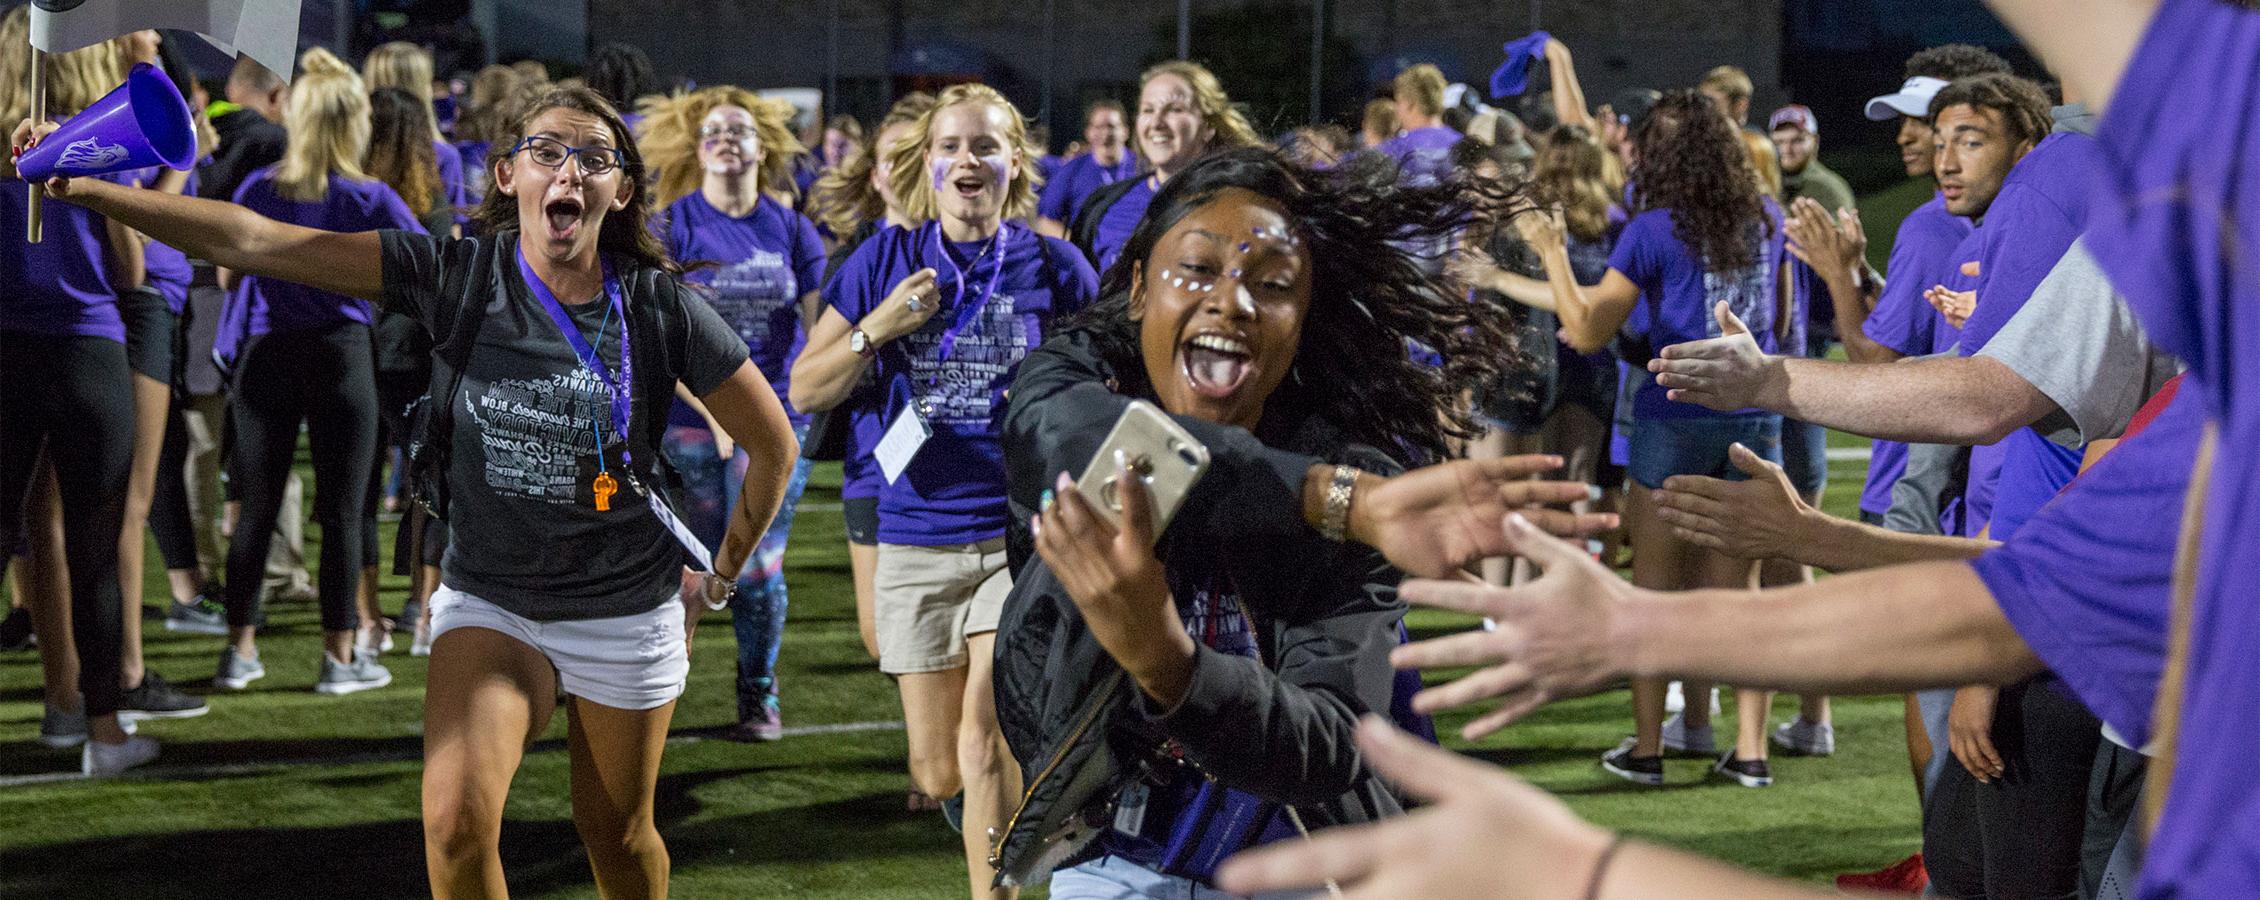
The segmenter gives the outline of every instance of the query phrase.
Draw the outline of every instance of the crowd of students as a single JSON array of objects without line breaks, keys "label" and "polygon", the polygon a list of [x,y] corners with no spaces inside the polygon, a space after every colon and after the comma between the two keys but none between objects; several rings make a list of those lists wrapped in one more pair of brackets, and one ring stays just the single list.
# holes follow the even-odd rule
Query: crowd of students
[{"label": "crowd of students", "polygon": [[[321,609],[321,694],[383,689],[395,630],[428,656],[422,820],[435,895],[500,896],[502,804],[527,744],[568,697],[574,817],[603,893],[663,894],[669,862],[651,811],[659,762],[700,616],[727,608],[736,634],[736,740],[783,736],[787,539],[812,460],[838,460],[862,642],[901,695],[912,810],[937,809],[962,833],[969,892],[995,898],[1048,879],[1053,897],[1156,897],[1322,888],[1353,896],[1791,896],[1797,890],[1604,833],[1509,777],[1420,745],[1435,710],[1498,697],[1463,733],[1487,735],[1547,701],[1630,682],[1632,735],[1598,759],[1611,776],[1661,786],[1668,753],[1703,756],[1733,784],[1771,785],[1770,752],[1834,753],[1828,693],[1903,690],[1924,853],[1840,884],[1965,897],[2122,897],[2212,895],[2253,878],[2249,798],[2226,751],[2254,683],[2237,639],[2244,468],[2212,448],[2246,430],[2230,360],[2255,240],[2238,217],[2250,130],[2195,127],[2196,59],[2249,65],[2260,14],[2229,0],[2083,4],[2125,29],[2102,48],[2036,1],[1997,0],[2054,75],[2063,100],[1971,45],[1925,49],[1860,113],[1896,128],[1906,176],[1936,183],[1874,270],[1849,186],[1817,158],[1823,111],[1789,104],[1752,127],[1749,76],[1721,66],[1689,86],[1587,102],[1569,46],[1542,33],[1509,45],[1509,68],[1544,64],[1515,116],[1419,64],[1365,108],[1361,134],[1313,126],[1267,141],[1206,67],[1172,60],[1143,72],[1134,104],[1092,102],[1077,153],[1055,158],[1004,94],[974,83],[901,98],[877,124],[813,117],[735,85],[669,89],[634,47],[603,45],[582,77],[552,83],[538,65],[494,66],[451,86],[416,45],[384,44],[355,69],[315,48],[290,82],[242,61],[217,100],[151,31],[50,59],[50,110],[65,119],[149,61],[195,97],[204,159],[195,170],[52,180],[44,242],[21,231],[31,184],[0,178],[8,269],[0,303],[0,532],[14,577],[9,629],[35,631],[47,678],[42,738],[107,776],[158,756],[137,723],[210,710],[141,663],[141,545],[153,532],[168,572],[167,628],[222,636],[215,689],[257,681],[263,602],[297,594]],[[1211,462],[1163,530],[1131,461],[1093,458],[1112,423],[1142,399],[1202,441]],[[1875,439],[1857,522],[1822,515],[1828,428]],[[53,129],[26,119],[26,55],[0,50],[0,112],[19,151]],[[389,510],[412,599],[395,617],[377,607],[378,521]],[[1407,603],[1485,614],[1486,629],[1411,644]],[[310,452],[321,559],[303,573],[300,434]],[[1074,486],[1086,465],[1114,474],[1119,509],[1098,510]],[[2236,81],[2204,108],[2249,118],[2255,85]],[[1734,687],[1734,737],[1713,737],[1720,682]],[[1477,674],[1424,690],[1419,668],[1470,665]],[[1804,692],[1789,722],[1768,721],[1775,689]],[[0,20],[0,48],[22,45],[23,9]]]}]

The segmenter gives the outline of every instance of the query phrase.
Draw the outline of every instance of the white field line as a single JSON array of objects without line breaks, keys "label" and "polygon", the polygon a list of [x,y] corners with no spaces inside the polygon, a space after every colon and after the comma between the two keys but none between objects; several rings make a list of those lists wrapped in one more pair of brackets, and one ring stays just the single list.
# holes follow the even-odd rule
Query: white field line
[{"label": "white field line", "polygon": [[[179,766],[155,765],[134,769],[114,778],[134,780],[172,780],[251,774],[281,769],[414,761],[420,758],[420,753],[366,753],[343,755]],[[784,737],[798,737],[898,730],[905,726],[901,721],[870,721],[785,727]],[[0,789],[33,785],[92,780],[76,770],[0,777]],[[717,740],[704,735],[687,733],[670,736],[668,746],[681,746]],[[555,741],[555,746],[538,752],[553,752],[564,749],[563,741]]]}]

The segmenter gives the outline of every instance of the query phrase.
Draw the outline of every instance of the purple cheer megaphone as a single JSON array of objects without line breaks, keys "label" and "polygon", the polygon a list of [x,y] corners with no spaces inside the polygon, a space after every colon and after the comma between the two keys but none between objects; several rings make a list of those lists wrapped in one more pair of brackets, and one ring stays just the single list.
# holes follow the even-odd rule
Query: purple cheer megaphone
[{"label": "purple cheer megaphone", "polygon": [[92,176],[159,165],[185,171],[197,157],[194,125],[186,102],[173,82],[154,66],[145,63],[133,66],[124,83],[52,132],[15,162],[19,178],[35,184],[56,176]]}]

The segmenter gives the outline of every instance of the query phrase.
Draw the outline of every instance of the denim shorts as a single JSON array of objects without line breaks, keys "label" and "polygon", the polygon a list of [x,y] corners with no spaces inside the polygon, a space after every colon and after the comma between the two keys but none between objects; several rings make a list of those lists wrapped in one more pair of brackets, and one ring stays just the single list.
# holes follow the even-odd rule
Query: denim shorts
[{"label": "denim shorts", "polygon": [[1745,415],[1640,419],[1632,435],[1628,470],[1633,480],[1650,489],[1660,488],[1666,479],[1675,475],[1700,475],[1739,481],[1746,477],[1730,463],[1728,447],[1738,442],[1778,465],[1781,461],[1781,418],[1777,415]]},{"label": "denim shorts", "polygon": [[1782,419],[1782,463],[1794,487],[1801,496],[1812,496],[1820,493],[1827,485],[1829,472],[1826,454],[1826,429],[1818,425],[1797,420]]}]

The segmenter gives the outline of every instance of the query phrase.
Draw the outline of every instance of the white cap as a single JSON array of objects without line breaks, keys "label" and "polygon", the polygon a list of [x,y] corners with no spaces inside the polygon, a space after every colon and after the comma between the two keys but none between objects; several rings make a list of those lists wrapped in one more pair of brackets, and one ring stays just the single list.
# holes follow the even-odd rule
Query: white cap
[{"label": "white cap", "polygon": [[1865,106],[1866,117],[1873,121],[1884,121],[1903,116],[1922,118],[1929,116],[1931,101],[1938,92],[1950,83],[1946,80],[1925,76],[1916,76],[1906,81],[1899,92],[1873,98]]}]

